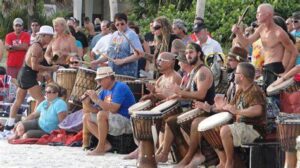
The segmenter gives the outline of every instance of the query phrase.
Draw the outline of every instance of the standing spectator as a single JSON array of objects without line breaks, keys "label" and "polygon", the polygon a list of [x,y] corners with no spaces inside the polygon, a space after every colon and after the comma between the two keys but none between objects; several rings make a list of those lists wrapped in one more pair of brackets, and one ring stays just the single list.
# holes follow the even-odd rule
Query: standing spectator
[{"label": "standing spectator", "polygon": [[96,34],[98,32],[101,32],[101,20],[99,18],[95,18],[94,22]]},{"label": "standing spectator", "polygon": [[36,41],[37,33],[37,31],[38,33],[40,29],[40,25],[38,21],[36,20],[32,20],[31,25],[31,32],[30,41],[30,45],[31,45]]},{"label": "standing spectator", "polygon": [[[292,17],[293,17],[292,21],[293,29],[294,29],[291,33],[294,37],[296,40],[296,46],[298,50],[298,52],[299,54],[300,52],[300,11],[293,13]],[[296,63],[297,65],[300,64],[300,56],[298,53],[298,58],[297,56]]]},{"label": "standing spectator", "polygon": [[70,17],[67,21],[67,25],[70,26],[72,26],[75,30],[75,34],[73,35],[75,38],[77,40],[81,42],[83,49],[83,54],[84,56],[87,52],[88,46],[88,40],[86,36],[83,32],[79,31],[77,24],[77,19],[73,17]]},{"label": "standing spectator", "polygon": [[293,19],[292,17],[288,17],[290,18],[286,19],[286,25],[288,29],[288,32],[292,32],[294,30],[293,25],[292,23]]},{"label": "standing spectator", "polygon": [[178,36],[184,43],[186,46],[187,44],[187,43],[192,41],[191,37],[187,34],[187,28],[185,22],[180,19],[175,19],[173,22],[172,29],[174,34]]},{"label": "standing spectator", "polygon": [[90,21],[89,17],[85,17],[84,20],[84,27],[88,33],[88,42],[90,43],[93,37],[93,35],[94,37],[96,33],[95,32],[94,24]]},{"label": "standing spectator", "polygon": [[1,62],[3,57],[4,51],[4,45],[2,40],[0,38],[0,62]]},{"label": "standing spectator", "polygon": [[[118,31],[114,32],[112,36],[112,37],[108,51],[108,56],[113,59],[115,59],[113,61],[109,60],[109,66],[113,68],[113,71],[117,74],[132,76],[137,77],[138,68],[138,64],[137,60],[141,57],[139,52],[134,51],[134,48],[140,51],[143,51],[138,35],[131,29],[128,27],[127,22],[127,15],[123,13],[117,13],[114,17],[115,26],[117,27]],[[124,37],[125,35],[128,39],[128,40]],[[129,42],[130,40],[131,44]]]},{"label": "standing spectator", "polygon": [[6,67],[7,65],[7,74],[13,77],[13,78],[17,78],[18,73],[21,68],[23,64],[26,52],[30,44],[30,35],[26,32],[23,31],[23,20],[20,18],[15,18],[13,22],[13,26],[14,32],[12,32],[6,35],[5,40],[5,47],[8,53],[7,62]]},{"label": "standing spectator", "polygon": [[148,42],[148,46],[149,44],[151,54],[153,54],[155,49],[154,42],[154,31],[155,31],[153,27],[153,21],[151,21],[149,26],[150,30],[150,32],[146,33],[144,36],[145,41]]},{"label": "standing spectator", "polygon": [[[78,40],[77,41],[76,39],[75,44],[77,48],[77,53],[80,58],[83,58],[83,47],[82,43]],[[71,32],[72,36],[74,36],[75,39],[75,33],[76,35],[75,29],[71,26],[69,26],[70,34]]]}]

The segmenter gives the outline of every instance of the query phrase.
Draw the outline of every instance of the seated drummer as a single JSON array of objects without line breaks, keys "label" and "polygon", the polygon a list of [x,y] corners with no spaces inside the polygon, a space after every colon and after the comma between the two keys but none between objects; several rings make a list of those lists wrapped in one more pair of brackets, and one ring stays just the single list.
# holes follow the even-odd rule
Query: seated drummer
[{"label": "seated drummer", "polygon": [[[176,97],[182,99],[190,99],[202,101],[206,101],[211,104],[215,103],[213,101],[215,94],[213,78],[213,75],[211,71],[208,67],[204,66],[204,54],[201,48],[198,44],[194,43],[189,43],[186,48],[185,53],[186,58],[188,62],[193,68],[192,72],[190,74],[190,80],[188,85],[190,85],[188,89],[182,90],[178,87],[175,88]],[[177,123],[177,115],[169,118],[166,123],[165,128],[165,135],[164,140],[162,145],[163,147],[161,151],[156,156],[157,162],[166,162],[168,159],[168,154],[170,151],[173,140],[175,140],[182,136],[180,129],[180,127]],[[197,130],[191,130],[190,135],[191,135],[191,139],[198,139],[192,137],[196,135]],[[180,165],[183,167],[188,164],[190,160]],[[203,160],[204,156],[200,153],[200,160],[204,161]],[[195,146],[199,145],[199,142],[189,142],[197,144]],[[193,120],[200,120],[198,118]],[[191,154],[190,158],[194,155]],[[197,121],[198,124],[201,121]]]},{"label": "seated drummer", "polygon": [[171,86],[176,85],[180,85],[182,77],[174,70],[175,63],[175,59],[176,55],[173,54],[168,52],[162,52],[164,53],[160,53],[157,59],[157,67],[159,71],[162,75],[158,78],[155,84],[156,85],[146,84],[147,88],[150,92],[150,94],[146,95],[141,98],[141,100],[145,100],[150,99],[154,102],[165,99],[173,94],[173,92],[170,92]]},{"label": "seated drummer", "polygon": [[128,108],[134,104],[135,104],[135,99],[133,94],[128,86],[124,82],[115,81],[114,73],[111,67],[101,67],[97,69],[97,74],[95,79],[99,85],[101,85],[102,89],[99,95],[93,90],[89,90],[85,93],[92,102],[100,108],[93,106],[89,109],[94,109],[89,113],[85,113],[83,119],[84,117],[84,124],[86,124],[88,129],[93,135],[97,137],[98,141],[97,147],[92,151],[89,152],[88,155],[103,155],[112,148],[111,144],[107,140],[107,135],[118,136],[124,134],[131,134],[132,132],[131,126],[129,118]]},{"label": "seated drummer", "polygon": [[[259,86],[255,84],[254,80],[255,76],[255,69],[252,64],[246,63],[239,63],[236,70],[235,75],[235,82],[239,88],[232,101],[228,104],[225,99],[219,99],[215,102],[217,110],[228,111],[234,116],[236,121],[232,124],[222,126],[220,132],[222,143],[224,147],[224,151],[220,151],[224,157],[220,157],[220,167],[234,167],[234,162],[233,158],[234,154],[234,148],[242,145],[243,144],[251,143],[258,138],[264,137],[265,128],[266,120],[266,116],[265,107],[266,101],[264,93]],[[226,158],[226,161],[221,159]]]},{"label": "seated drummer", "polygon": [[[236,46],[236,47],[231,48],[229,54],[228,52],[227,66],[228,80],[230,84],[229,88],[227,92],[227,100],[229,101],[232,99],[236,92],[236,86],[234,82],[234,77],[237,65],[241,62],[243,62],[247,60],[247,51],[244,49]],[[197,138],[195,139],[191,139],[188,152],[183,159],[178,165],[178,167],[185,165],[189,163],[192,165],[192,164],[199,163],[202,159],[203,161],[201,153],[196,153],[197,149],[198,149],[198,145],[201,140],[200,132],[196,131],[194,132],[198,135],[196,136],[192,136],[189,138]],[[210,111],[216,112],[215,107],[215,105],[210,105],[209,103],[200,101],[195,101],[194,106],[195,108],[199,108],[207,112],[212,112]],[[196,130],[197,130],[198,126],[198,124],[192,124],[191,126],[191,130]],[[193,123],[197,122],[196,119]],[[215,97],[219,97],[218,95]],[[218,155],[218,151],[216,151],[217,153]],[[201,156],[201,157],[197,157],[197,156]],[[200,152],[200,150],[197,151]],[[195,143],[192,142],[197,142]],[[194,161],[191,160],[193,159]]]}]

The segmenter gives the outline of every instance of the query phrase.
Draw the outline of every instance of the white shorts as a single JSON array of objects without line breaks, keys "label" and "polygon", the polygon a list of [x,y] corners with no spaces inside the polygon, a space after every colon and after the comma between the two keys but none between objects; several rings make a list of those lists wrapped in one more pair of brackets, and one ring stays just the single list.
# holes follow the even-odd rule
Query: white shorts
[{"label": "white shorts", "polygon": [[[108,134],[114,136],[118,136],[124,134],[130,134],[132,133],[132,129],[130,121],[131,120],[125,117],[120,114],[115,114],[110,112],[109,115],[108,121],[109,127]],[[97,124],[97,114],[99,113],[90,113],[90,121],[91,121]]]},{"label": "white shorts", "polygon": [[231,131],[233,138],[233,143],[235,147],[240,146],[243,144],[251,143],[261,135],[254,129],[252,125],[248,125],[244,123],[240,122],[235,122],[235,123],[228,125]]}]

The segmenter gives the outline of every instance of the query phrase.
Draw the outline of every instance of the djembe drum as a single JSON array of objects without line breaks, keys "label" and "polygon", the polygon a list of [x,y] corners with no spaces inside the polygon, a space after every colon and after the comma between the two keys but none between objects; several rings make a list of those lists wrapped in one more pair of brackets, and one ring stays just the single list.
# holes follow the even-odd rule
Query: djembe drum
[{"label": "djembe drum", "polygon": [[278,137],[280,141],[281,146],[284,151],[295,151],[296,141],[297,136],[299,136],[300,134],[300,115],[298,114],[290,114],[280,113],[278,117],[277,115],[276,123],[278,124],[277,134],[278,132]]},{"label": "djembe drum", "polygon": [[223,149],[223,147],[220,135],[220,130],[222,126],[226,124],[232,119],[232,115],[228,112],[220,112],[205,119],[201,122],[199,123],[198,128],[198,129],[207,141],[213,148],[222,149]]},{"label": "djembe drum", "polygon": [[154,130],[158,129],[161,125],[161,113],[159,112],[145,111],[135,111],[131,116],[132,123],[134,136],[140,142],[139,146],[140,152],[138,158],[137,167],[142,168],[156,168],[157,164],[155,159],[154,148],[154,142],[153,138]]},{"label": "djembe drum", "polygon": [[188,134],[190,134],[190,130],[192,122],[194,119],[206,113],[204,112],[206,111],[201,110],[197,108],[186,112],[182,114],[177,117],[177,122],[184,131]]},{"label": "djembe drum", "polygon": [[268,86],[267,90],[267,94],[270,96],[274,95],[279,94],[284,91],[287,92],[294,92],[300,90],[300,82],[296,82],[294,78],[295,77],[292,77],[283,82],[275,86],[274,87],[273,83],[269,86]]},{"label": "djembe drum", "polygon": [[80,67],[78,70],[76,77],[76,80],[72,91],[69,99],[69,103],[71,103],[75,105],[80,106],[82,105],[80,99],[81,96],[88,90],[92,90],[96,88],[97,84],[95,80],[96,75],[96,71]]},{"label": "djembe drum", "polygon": [[151,100],[147,100],[143,101],[136,103],[128,108],[129,113],[130,115],[134,113],[132,112],[139,111],[143,111],[148,110],[150,109],[152,104]]},{"label": "djembe drum", "polygon": [[180,104],[177,100],[170,100],[168,101],[167,101],[159,105],[152,109],[151,110],[151,111],[155,112],[159,112],[163,115],[162,116],[163,121],[166,121],[170,116],[182,113],[182,110]]},{"label": "djembe drum", "polygon": [[68,100],[71,93],[73,89],[75,83],[77,72],[77,70],[75,69],[58,69],[56,73],[56,83],[60,86],[66,89],[67,91],[66,100]]}]

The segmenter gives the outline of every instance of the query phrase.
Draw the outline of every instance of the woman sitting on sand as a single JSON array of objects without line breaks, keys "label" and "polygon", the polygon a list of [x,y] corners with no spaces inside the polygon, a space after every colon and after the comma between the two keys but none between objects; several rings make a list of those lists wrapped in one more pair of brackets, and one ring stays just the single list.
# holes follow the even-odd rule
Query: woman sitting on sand
[{"label": "woman sitting on sand", "polygon": [[60,98],[61,94],[61,90],[59,85],[55,83],[49,83],[46,88],[45,93],[46,93],[45,100],[40,103],[36,109],[35,112],[32,113],[23,121],[18,122],[15,127],[14,130],[15,135],[9,139],[11,140],[19,138],[39,138],[44,135],[47,134],[56,129],[58,129],[58,125],[67,115],[67,105],[64,100]]}]

